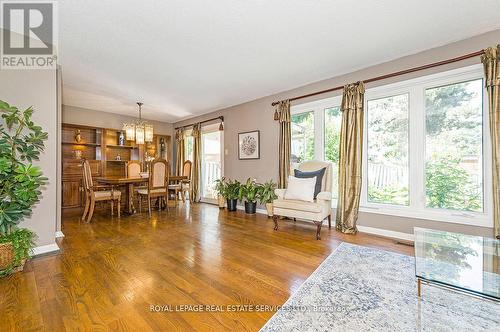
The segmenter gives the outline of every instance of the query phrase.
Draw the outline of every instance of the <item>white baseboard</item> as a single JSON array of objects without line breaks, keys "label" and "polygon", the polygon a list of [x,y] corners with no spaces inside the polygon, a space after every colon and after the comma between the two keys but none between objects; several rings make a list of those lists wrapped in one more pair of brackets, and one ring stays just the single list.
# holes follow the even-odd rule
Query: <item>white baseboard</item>
[{"label": "white baseboard", "polygon": [[[267,211],[266,210],[257,208],[256,211],[256,213],[263,214],[267,215]],[[240,205],[237,205],[237,209],[239,210],[243,210],[243,211],[245,210],[244,206]]]},{"label": "white baseboard", "polygon": [[[414,237],[413,234],[406,233],[371,227],[358,225],[357,227],[359,232],[365,233],[382,236],[391,238],[404,240],[409,241],[414,241]],[[267,211],[264,209],[256,209],[256,213],[267,215]],[[236,205],[238,210],[244,210],[244,206],[240,205]],[[301,221],[311,222],[307,220],[303,220]]]},{"label": "white baseboard", "polygon": [[55,236],[57,238],[61,238],[65,236],[63,232],[61,231],[56,231]]},{"label": "white baseboard", "polygon": [[33,250],[33,256],[34,256],[40,255],[52,252],[59,251],[60,249],[56,243],[52,243],[52,244],[36,247]]},{"label": "white baseboard", "polygon": [[358,225],[357,227],[359,232],[372,234],[391,238],[400,239],[408,241],[414,241],[414,236],[413,234],[405,233],[394,231],[384,229],[376,228],[365,226]]}]

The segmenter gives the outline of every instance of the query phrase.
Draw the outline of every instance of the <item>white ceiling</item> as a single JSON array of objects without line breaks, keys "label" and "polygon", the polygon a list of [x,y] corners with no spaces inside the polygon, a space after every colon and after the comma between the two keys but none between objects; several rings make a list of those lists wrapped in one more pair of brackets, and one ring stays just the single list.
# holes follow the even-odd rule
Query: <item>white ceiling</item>
[{"label": "white ceiling", "polygon": [[360,1],[338,0],[215,0],[211,1],[193,0],[62,0],[59,4],[60,61],[63,69],[63,103],[67,105],[137,116],[136,100],[144,101],[143,118],[172,122],[293,88],[309,83],[338,75],[500,28],[500,0],[418,0],[408,1],[394,0]]}]

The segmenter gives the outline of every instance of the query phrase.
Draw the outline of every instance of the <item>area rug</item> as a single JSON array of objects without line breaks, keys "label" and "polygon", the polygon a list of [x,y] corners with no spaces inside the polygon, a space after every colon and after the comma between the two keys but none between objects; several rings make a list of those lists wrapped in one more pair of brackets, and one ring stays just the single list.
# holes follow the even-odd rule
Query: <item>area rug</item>
[{"label": "area rug", "polygon": [[422,285],[422,300],[418,302],[413,257],[350,244],[342,243],[299,288],[264,326],[260,331],[430,331],[500,331],[500,304],[476,298],[433,286]]}]

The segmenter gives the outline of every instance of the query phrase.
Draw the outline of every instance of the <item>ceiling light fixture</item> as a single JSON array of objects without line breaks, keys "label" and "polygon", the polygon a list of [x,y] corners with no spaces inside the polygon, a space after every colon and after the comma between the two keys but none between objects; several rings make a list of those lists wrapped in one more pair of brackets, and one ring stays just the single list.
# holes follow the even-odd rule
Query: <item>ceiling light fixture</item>
[{"label": "ceiling light fixture", "polygon": [[153,136],[154,132],[153,125],[146,122],[147,121],[142,121],[142,108],[143,102],[137,102],[139,114],[139,120],[134,123],[124,123],[123,128],[127,140],[135,141],[136,144],[143,144],[146,142],[153,142]]}]

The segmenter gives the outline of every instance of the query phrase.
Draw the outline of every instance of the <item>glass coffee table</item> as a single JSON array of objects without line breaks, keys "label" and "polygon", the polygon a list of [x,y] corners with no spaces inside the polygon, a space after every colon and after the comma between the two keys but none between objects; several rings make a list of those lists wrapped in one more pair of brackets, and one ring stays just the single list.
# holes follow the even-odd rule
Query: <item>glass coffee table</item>
[{"label": "glass coffee table", "polygon": [[422,294],[421,283],[435,285],[476,296],[500,302],[500,240],[467,235],[421,228],[414,228],[415,244],[415,273],[417,280],[417,287],[419,299]]}]

